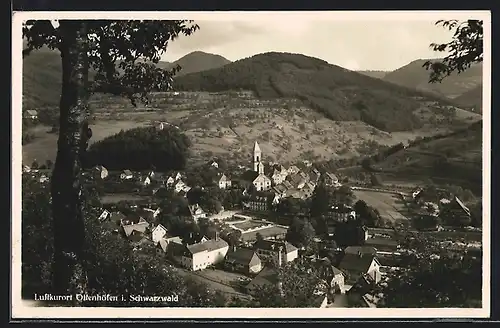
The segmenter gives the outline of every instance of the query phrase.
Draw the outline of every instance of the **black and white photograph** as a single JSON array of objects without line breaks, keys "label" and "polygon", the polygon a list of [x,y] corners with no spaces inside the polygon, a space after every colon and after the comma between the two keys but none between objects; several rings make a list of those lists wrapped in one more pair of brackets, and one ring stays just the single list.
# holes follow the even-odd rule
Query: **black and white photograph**
[{"label": "black and white photograph", "polygon": [[488,11],[170,12],[24,12],[13,12],[12,41],[12,317],[36,318],[293,318],[488,317],[490,313],[490,213],[491,17]]}]

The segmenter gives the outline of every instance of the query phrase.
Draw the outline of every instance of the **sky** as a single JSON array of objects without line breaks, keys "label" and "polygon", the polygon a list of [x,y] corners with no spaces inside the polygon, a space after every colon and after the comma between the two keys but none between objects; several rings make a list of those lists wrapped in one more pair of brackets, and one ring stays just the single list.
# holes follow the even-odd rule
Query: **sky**
[{"label": "sky", "polygon": [[443,54],[432,51],[429,46],[432,42],[439,43],[451,41],[451,32],[435,24],[436,18],[413,20],[404,19],[392,20],[345,20],[329,19],[324,17],[299,19],[295,17],[285,17],[267,17],[254,20],[194,20],[201,28],[189,37],[181,36],[169,45],[165,54],[162,58],[166,61],[174,61],[193,51],[202,51],[220,55],[232,61],[271,51],[298,53],[322,59],[330,63],[352,70],[379,70],[390,71],[403,66],[417,59],[440,58]]}]

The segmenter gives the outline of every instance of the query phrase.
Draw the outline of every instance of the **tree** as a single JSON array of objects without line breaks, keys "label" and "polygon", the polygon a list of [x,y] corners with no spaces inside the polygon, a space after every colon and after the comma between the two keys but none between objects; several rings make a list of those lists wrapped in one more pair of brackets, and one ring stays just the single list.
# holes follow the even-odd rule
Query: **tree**
[{"label": "tree", "polygon": [[[182,34],[189,35],[199,28],[190,21],[119,21],[97,20],[63,20],[57,23],[46,20],[28,20],[23,27],[23,37],[26,41],[27,48],[23,50],[23,57],[44,46],[52,50],[57,50],[61,53],[62,71],[62,88],[61,92],[58,149],[51,182],[54,239],[54,266],[53,275],[54,293],[64,294],[85,289],[87,268],[84,267],[85,232],[82,206],[81,163],[92,133],[88,125],[89,113],[88,100],[91,94],[96,92],[107,93],[128,97],[133,104],[138,100],[147,102],[147,94],[153,90],[167,90],[171,87],[172,77],[179,68],[169,71],[158,68],[156,64],[169,43]],[[92,84],[89,80],[89,72],[91,68],[96,73]]]},{"label": "tree", "polygon": [[310,209],[311,217],[319,217],[328,213],[330,203],[330,199],[328,191],[323,184],[319,183],[316,187],[313,194],[310,205]]},{"label": "tree", "polygon": [[288,263],[277,271],[277,284],[265,285],[258,288],[255,293],[255,299],[261,307],[315,307],[314,302],[317,297],[314,292],[317,291],[327,292],[327,287],[320,277],[320,273],[306,261],[298,259]]},{"label": "tree", "polygon": [[295,245],[299,247],[308,247],[311,243],[315,235],[315,231],[310,221],[306,219],[293,218],[286,235],[286,240]]},{"label": "tree", "polygon": [[412,252],[403,252],[400,266],[406,269],[388,273],[387,280],[379,286],[383,296],[381,306],[392,308],[398,307],[415,308],[473,307],[482,301],[482,263],[481,256],[477,256],[466,250],[458,250],[454,253],[450,252],[448,248],[444,248],[434,240],[421,233],[407,234],[401,245]]},{"label": "tree", "polygon": [[429,46],[435,51],[449,53],[445,58],[440,61],[426,61],[423,66],[427,69],[431,71],[429,80],[431,83],[440,82],[446,77],[455,72],[460,73],[466,70],[474,63],[481,63],[483,60],[483,21],[477,20],[469,20],[461,22],[457,20],[438,20],[435,25],[440,25],[444,28],[455,31],[451,41],[447,43],[439,44],[433,43]]}]

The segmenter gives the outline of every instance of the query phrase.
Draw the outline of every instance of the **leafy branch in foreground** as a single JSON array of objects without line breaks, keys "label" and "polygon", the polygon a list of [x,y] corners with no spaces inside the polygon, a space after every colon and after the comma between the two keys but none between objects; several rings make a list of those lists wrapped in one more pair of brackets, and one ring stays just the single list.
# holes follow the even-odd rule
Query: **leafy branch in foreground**
[{"label": "leafy branch in foreground", "polygon": [[440,82],[446,77],[455,72],[459,74],[470,68],[472,64],[483,62],[483,21],[479,20],[469,20],[461,22],[457,20],[440,20],[435,23],[450,30],[455,30],[451,42],[440,44],[433,43],[429,46],[435,51],[440,52],[448,52],[448,55],[440,61],[426,61],[422,66],[431,71],[429,82],[433,83]]}]

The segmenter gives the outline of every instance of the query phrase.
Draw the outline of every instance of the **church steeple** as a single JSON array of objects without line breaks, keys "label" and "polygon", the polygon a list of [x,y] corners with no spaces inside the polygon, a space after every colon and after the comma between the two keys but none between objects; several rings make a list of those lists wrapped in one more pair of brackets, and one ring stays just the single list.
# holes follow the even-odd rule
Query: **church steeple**
[{"label": "church steeple", "polygon": [[254,171],[260,174],[263,174],[264,172],[264,166],[262,163],[262,152],[259,145],[257,141],[256,141],[254,145],[253,152],[253,167]]}]

